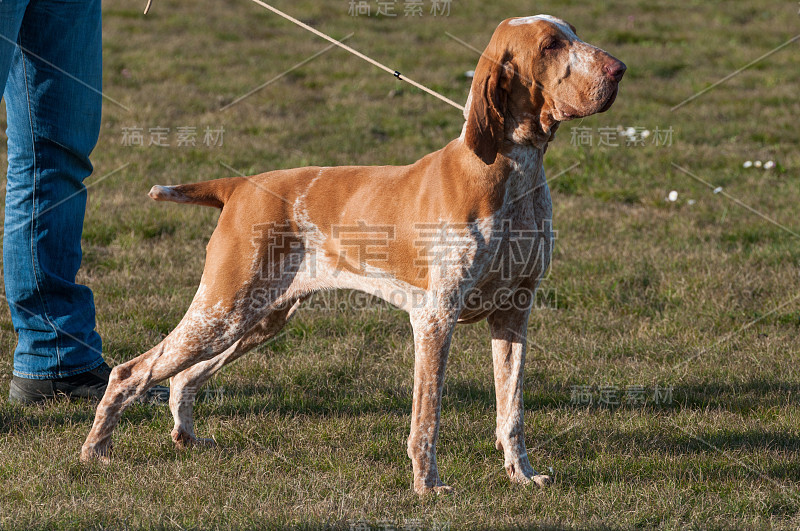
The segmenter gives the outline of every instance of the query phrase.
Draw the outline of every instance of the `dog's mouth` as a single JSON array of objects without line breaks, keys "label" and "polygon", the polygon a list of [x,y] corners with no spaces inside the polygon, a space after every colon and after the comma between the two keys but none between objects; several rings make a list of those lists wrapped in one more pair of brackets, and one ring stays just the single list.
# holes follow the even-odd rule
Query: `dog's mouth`
[{"label": "dog's mouth", "polygon": [[614,103],[618,93],[619,84],[615,84],[613,91],[609,95],[606,101],[602,106],[598,112],[598,113],[602,113],[607,111],[612,105]]},{"label": "dog's mouth", "polygon": [[589,116],[593,114],[602,113],[607,111],[612,106],[616,99],[618,91],[618,84],[616,84],[599,107],[593,106],[591,107],[587,106],[585,110],[579,110],[568,104],[561,102],[556,108],[553,117],[559,121],[565,121]]},{"label": "dog's mouth", "polygon": [[565,121],[570,120],[576,118],[582,117],[582,113],[573,107],[565,103],[561,103],[560,105],[555,108],[554,118],[559,121]]}]

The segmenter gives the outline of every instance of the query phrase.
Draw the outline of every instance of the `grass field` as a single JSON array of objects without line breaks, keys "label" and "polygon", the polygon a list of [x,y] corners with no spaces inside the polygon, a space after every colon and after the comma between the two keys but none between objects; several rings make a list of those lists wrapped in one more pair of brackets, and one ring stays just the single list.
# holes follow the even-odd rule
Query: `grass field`
[{"label": "grass field", "polygon": [[[177,452],[168,438],[172,423],[167,407],[133,406],[116,429],[113,466],[80,466],[76,458],[93,416],[93,405],[78,401],[24,408],[0,401],[0,528],[207,528],[211,527],[528,528],[797,529],[800,525],[800,118],[798,40],[676,109],[672,108],[799,34],[798,2],[655,2],[619,0],[604,3],[453,0],[449,16],[433,17],[427,0],[422,17],[385,17],[348,15],[348,1],[275,0],[274,4],[339,39],[353,33],[348,44],[463,103],[478,56],[445,33],[483,49],[500,19],[544,12],[572,21],[584,39],[609,51],[629,65],[617,102],[609,113],[563,124],[547,155],[557,237],[552,267],[532,319],[525,388],[526,438],[533,467],[555,471],[556,483],[545,491],[510,485],[494,445],[494,396],[488,328],[485,322],[457,329],[448,365],[438,452],[441,477],[458,491],[454,496],[418,498],[411,489],[411,467],[404,448],[410,422],[413,349],[407,316],[386,306],[317,305],[300,313],[278,340],[241,360],[211,381],[196,409],[198,435],[215,437],[218,447]],[[106,359],[118,364],[147,350],[176,325],[195,292],[217,210],[151,202],[146,195],[149,187],[305,165],[410,163],[460,134],[461,113],[338,49],[329,51],[228,108],[237,98],[324,49],[328,44],[246,0],[157,0],[146,18],[138,2],[104,1],[104,120],[90,184],[81,281],[94,289]],[[15,336],[7,308],[0,310],[0,394],[7,394]],[[651,131],[643,145],[626,146],[619,127]],[[775,169],[743,168],[744,160],[776,161]],[[144,145],[133,144],[139,127]]]}]

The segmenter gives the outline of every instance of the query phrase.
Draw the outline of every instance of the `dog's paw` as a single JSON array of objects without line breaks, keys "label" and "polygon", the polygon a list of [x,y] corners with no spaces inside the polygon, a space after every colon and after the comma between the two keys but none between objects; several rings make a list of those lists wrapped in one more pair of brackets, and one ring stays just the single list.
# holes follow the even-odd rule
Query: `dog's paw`
[{"label": "dog's paw", "polygon": [[418,495],[423,496],[434,494],[438,496],[439,495],[452,495],[455,491],[452,486],[441,484],[443,485],[439,485],[431,487],[415,487],[415,491]]},{"label": "dog's paw", "polygon": [[176,448],[180,450],[188,449],[192,447],[205,448],[216,447],[216,442],[210,438],[200,438],[181,430],[173,430],[171,436]]},{"label": "dog's paw", "polygon": [[527,466],[525,470],[518,468],[512,464],[505,467],[507,474],[512,482],[524,485],[534,484],[535,485],[543,488],[552,485],[553,481],[552,477],[548,475],[538,474]]},{"label": "dog's paw", "polygon": [[110,443],[105,445],[90,445],[84,444],[81,450],[80,457],[80,462],[86,464],[97,462],[103,465],[109,465],[111,461],[110,453],[111,454],[112,445]]}]

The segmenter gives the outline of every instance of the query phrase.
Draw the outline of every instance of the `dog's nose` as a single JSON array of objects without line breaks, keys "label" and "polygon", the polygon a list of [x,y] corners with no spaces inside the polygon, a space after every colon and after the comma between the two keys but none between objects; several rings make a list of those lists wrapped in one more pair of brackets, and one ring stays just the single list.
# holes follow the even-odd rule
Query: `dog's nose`
[{"label": "dog's nose", "polygon": [[614,59],[613,61],[607,64],[603,68],[604,72],[610,77],[616,81],[619,82],[622,78],[627,68],[625,64],[618,60]]}]

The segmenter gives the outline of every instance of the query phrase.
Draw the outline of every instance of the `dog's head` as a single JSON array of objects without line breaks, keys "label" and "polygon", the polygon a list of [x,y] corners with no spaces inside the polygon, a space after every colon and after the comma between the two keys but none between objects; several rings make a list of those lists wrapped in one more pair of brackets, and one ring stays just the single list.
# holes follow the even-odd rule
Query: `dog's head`
[{"label": "dog's head", "polygon": [[625,64],[604,51],[579,39],[573,26],[562,20],[546,14],[528,17],[508,19],[499,25],[477,65],[465,113],[466,120],[465,139],[468,146],[487,164],[491,164],[506,140],[518,144],[546,145],[561,121],[583,117],[608,110],[616,98],[619,83],[626,69]]}]

